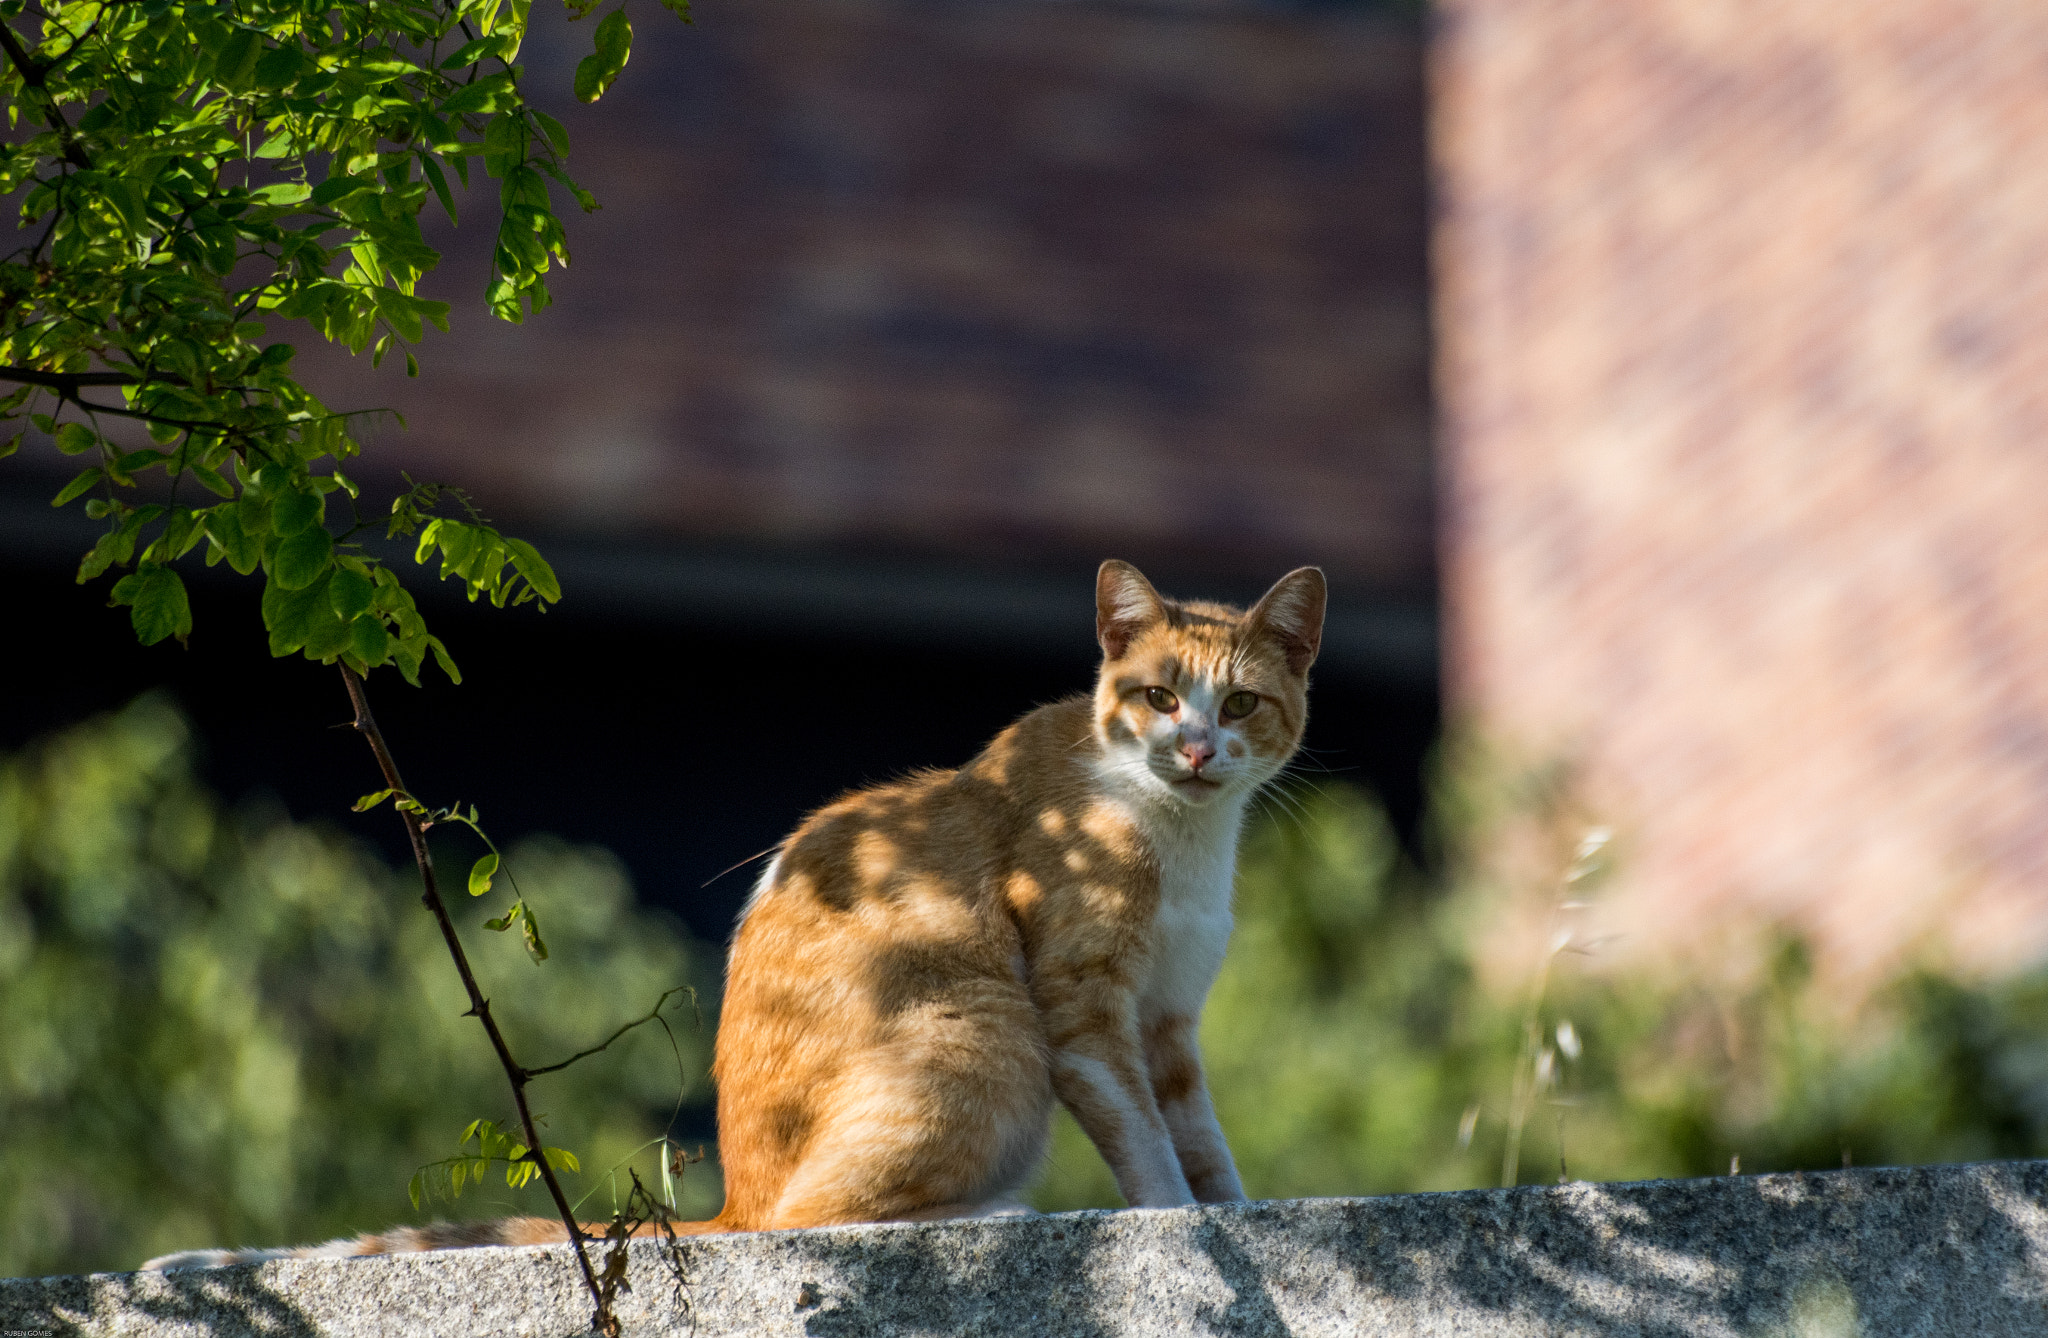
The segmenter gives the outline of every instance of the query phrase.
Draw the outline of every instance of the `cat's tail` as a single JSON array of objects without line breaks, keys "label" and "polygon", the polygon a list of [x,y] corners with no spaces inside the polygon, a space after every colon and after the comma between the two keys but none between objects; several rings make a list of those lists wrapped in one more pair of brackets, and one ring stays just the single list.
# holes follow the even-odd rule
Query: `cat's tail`
[{"label": "cat's tail", "polygon": [[[308,1246],[230,1250],[206,1249],[181,1251],[151,1259],[142,1265],[143,1271],[167,1271],[254,1263],[293,1258],[336,1258],[492,1246],[559,1244],[567,1241],[567,1233],[560,1219],[522,1217],[463,1223],[436,1222],[417,1227],[403,1227]],[[668,1230],[679,1236],[722,1233],[731,1229],[718,1218],[701,1221],[668,1223]],[[663,1231],[660,1223],[648,1222],[634,1230],[635,1237],[659,1237]],[[582,1223],[585,1233],[601,1240],[607,1227],[603,1224]]]}]

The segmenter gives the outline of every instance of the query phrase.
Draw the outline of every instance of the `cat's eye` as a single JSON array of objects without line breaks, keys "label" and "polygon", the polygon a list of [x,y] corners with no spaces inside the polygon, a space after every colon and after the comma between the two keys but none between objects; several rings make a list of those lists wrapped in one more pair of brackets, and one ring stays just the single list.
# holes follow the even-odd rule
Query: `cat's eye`
[{"label": "cat's eye", "polygon": [[1258,704],[1260,699],[1256,693],[1246,690],[1231,693],[1224,701],[1221,714],[1228,719],[1240,719],[1250,714]]},{"label": "cat's eye", "polygon": [[1152,687],[1147,690],[1146,697],[1148,704],[1161,713],[1170,714],[1177,710],[1180,704],[1176,694],[1162,687]]}]

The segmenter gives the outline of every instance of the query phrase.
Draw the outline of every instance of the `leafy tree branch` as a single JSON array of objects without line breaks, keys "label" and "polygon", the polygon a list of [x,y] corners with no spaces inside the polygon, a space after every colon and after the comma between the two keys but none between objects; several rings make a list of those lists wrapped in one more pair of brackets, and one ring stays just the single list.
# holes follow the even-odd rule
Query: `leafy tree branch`
[{"label": "leafy tree branch", "polygon": [[[399,348],[412,375],[427,326],[447,331],[450,307],[418,290],[440,259],[419,228],[430,201],[455,221],[454,181],[469,188],[473,164],[498,183],[495,246],[484,302],[496,317],[517,322],[549,305],[548,274],[570,260],[557,197],[590,212],[597,202],[566,173],[567,130],[525,101],[519,57],[531,0],[0,0],[0,92],[15,139],[0,146],[0,195],[20,196],[20,225],[36,238],[0,261],[0,379],[19,387],[0,399],[0,421],[16,424],[0,455],[14,454],[30,426],[84,466],[52,499],[59,507],[79,501],[107,527],[77,569],[80,584],[118,573],[108,592],[146,645],[192,633],[191,602],[175,564],[203,545],[206,561],[262,578],[261,613],[272,653],[338,665],[389,787],[402,788],[369,709],[361,676],[389,664],[415,685],[429,655],[456,682],[459,671],[394,571],[358,542],[360,489],[339,466],[361,450],[350,429],[360,412],[332,412],[294,376],[294,345],[270,338],[272,324],[293,322],[376,362]],[[414,558],[498,606],[561,598],[554,572],[530,544],[498,533],[458,493],[416,484],[392,504],[387,534],[418,537]],[[506,1050],[438,898],[419,813],[400,807],[449,950],[519,1101],[528,1148],[540,1148],[524,1106],[525,1073]],[[599,21],[574,81],[579,98],[595,102],[628,62],[632,31],[622,1]],[[538,1163],[569,1228],[603,1330],[617,1327],[546,1159]],[[343,493],[355,522],[336,537],[326,510]],[[149,445],[107,435],[111,418],[141,424]],[[194,507],[180,485],[187,476],[217,500]],[[544,953],[529,909],[520,903],[529,949]],[[589,16],[599,0],[564,0],[572,19]],[[154,473],[168,485],[145,502],[135,492]],[[443,498],[463,503],[465,518],[434,514]],[[686,19],[687,0],[660,1]]]}]

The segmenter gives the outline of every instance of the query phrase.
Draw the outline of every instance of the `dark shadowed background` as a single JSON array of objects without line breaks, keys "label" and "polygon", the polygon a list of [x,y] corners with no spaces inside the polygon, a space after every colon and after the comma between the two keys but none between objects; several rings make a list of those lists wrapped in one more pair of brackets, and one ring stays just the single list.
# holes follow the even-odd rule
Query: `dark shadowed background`
[{"label": "dark shadowed background", "polygon": [[[455,304],[453,333],[428,336],[416,382],[278,328],[332,408],[392,408],[409,423],[367,422],[365,457],[349,466],[378,510],[406,473],[466,485],[491,520],[542,545],[568,593],[556,612],[474,610],[450,598],[426,604],[468,681],[413,689],[379,675],[374,699],[412,787],[436,801],[474,801],[501,840],[541,829],[617,850],[645,898],[680,912],[699,935],[722,940],[751,874],[706,881],[775,841],[803,811],[847,786],[961,760],[1029,706],[1086,686],[1093,660],[1091,572],[1108,555],[1138,561],[1167,592],[1247,601],[1296,564],[1324,565],[1336,597],[1310,730],[1311,762],[1376,787],[1412,829],[1421,761],[1436,728],[1421,35],[1413,16],[1378,5],[717,2],[687,28],[649,10],[624,77],[595,108],[567,92],[590,31],[548,14],[521,56],[537,100],[570,126],[573,168],[604,208],[570,223],[576,265],[553,282],[556,307],[517,327],[491,321],[481,306],[495,186],[470,192],[460,226],[429,229],[446,260],[422,290]],[[121,613],[69,577],[95,526],[44,504],[62,458],[34,444],[0,478],[0,564],[41,645],[6,656],[2,748],[162,686],[195,721],[207,780],[230,797],[265,788],[298,816],[325,815],[398,855],[395,823],[345,811],[375,781],[332,670],[266,656],[250,587],[195,571],[193,642],[138,649]]]}]

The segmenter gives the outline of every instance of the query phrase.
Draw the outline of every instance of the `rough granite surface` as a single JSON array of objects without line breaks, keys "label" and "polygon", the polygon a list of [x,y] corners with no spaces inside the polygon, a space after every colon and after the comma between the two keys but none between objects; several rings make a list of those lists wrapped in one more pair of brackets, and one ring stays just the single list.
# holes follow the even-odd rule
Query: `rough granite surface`
[{"label": "rough granite surface", "polygon": [[[1297,1201],[1144,1212],[1094,1212],[965,1223],[874,1226],[705,1238],[683,1243],[680,1287],[654,1244],[636,1245],[621,1315],[629,1335],[834,1335],[1043,1335],[1048,1338],[1166,1335],[1594,1336],[1736,1338],[1994,1338],[2048,1335],[2048,1161]],[[564,1248],[466,1250],[363,1259],[285,1261],[221,1269],[0,1281],[0,1335],[280,1335],[552,1336],[587,1332],[590,1311]]]}]

